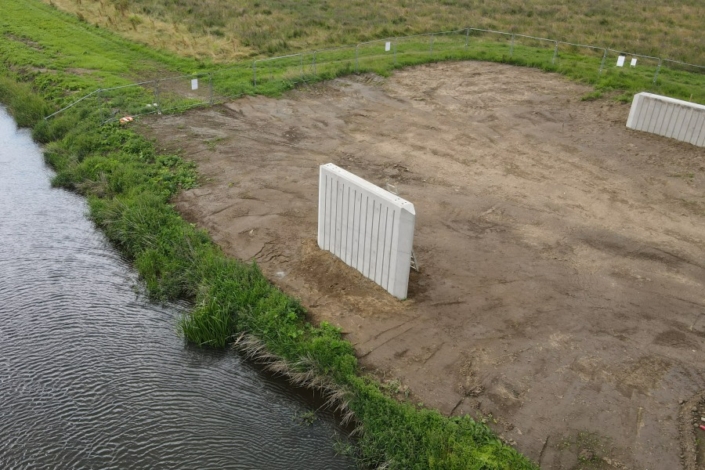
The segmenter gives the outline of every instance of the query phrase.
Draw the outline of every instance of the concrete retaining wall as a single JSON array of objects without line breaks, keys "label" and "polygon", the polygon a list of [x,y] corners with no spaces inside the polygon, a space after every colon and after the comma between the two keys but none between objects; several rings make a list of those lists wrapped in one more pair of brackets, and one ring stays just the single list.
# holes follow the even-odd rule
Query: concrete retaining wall
[{"label": "concrete retaining wall", "polygon": [[319,192],[318,241],[319,248],[329,251],[398,298],[404,299],[407,295],[415,222],[415,210],[413,204],[333,164],[328,164],[320,166]]},{"label": "concrete retaining wall", "polygon": [[662,96],[649,93],[638,93],[634,97],[627,123],[627,127],[632,129],[656,134],[686,142],[701,147],[705,147],[705,106]]}]

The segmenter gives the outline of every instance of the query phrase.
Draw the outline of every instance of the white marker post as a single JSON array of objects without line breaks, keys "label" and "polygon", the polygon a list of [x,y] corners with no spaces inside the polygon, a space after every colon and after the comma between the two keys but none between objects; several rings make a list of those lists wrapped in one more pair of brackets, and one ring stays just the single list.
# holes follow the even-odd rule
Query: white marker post
[{"label": "white marker post", "polygon": [[632,58],[631,61],[631,67],[635,67],[637,63],[637,58]]},{"label": "white marker post", "polygon": [[193,90],[197,90],[198,88],[198,79],[192,79],[191,82],[191,89]]},{"label": "white marker post", "polygon": [[391,42],[386,42],[385,45],[385,52],[389,52],[391,49]]},{"label": "white marker post", "polygon": [[616,66],[619,67],[623,67],[625,62],[626,57],[624,55],[620,54],[620,55],[618,58]]}]

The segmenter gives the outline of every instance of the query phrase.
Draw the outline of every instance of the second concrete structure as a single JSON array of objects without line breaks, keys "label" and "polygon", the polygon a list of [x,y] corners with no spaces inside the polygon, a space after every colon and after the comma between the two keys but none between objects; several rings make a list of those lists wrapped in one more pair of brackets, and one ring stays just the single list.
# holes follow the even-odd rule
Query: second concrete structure
[{"label": "second concrete structure", "polygon": [[628,128],[651,133],[671,138],[701,147],[705,147],[705,106],[698,104],[654,94],[644,92],[635,94],[627,123]]}]

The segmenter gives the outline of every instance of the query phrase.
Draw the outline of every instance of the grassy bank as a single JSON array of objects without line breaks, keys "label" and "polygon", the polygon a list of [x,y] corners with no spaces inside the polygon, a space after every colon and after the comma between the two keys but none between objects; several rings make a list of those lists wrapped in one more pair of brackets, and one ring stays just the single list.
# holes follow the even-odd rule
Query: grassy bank
[{"label": "grassy bank", "polygon": [[[120,250],[133,261],[153,299],[192,299],[195,308],[181,323],[186,339],[204,346],[223,347],[240,334],[248,334],[240,346],[258,358],[270,360],[270,365],[286,371],[294,381],[327,390],[333,403],[354,414],[359,432],[357,455],[362,465],[406,469],[527,469],[535,467],[513,449],[500,442],[487,427],[467,417],[445,418],[440,413],[397,401],[385,395],[376,382],[360,375],[352,346],[341,338],[339,329],[327,324],[315,326],[308,322],[303,307],[269,283],[256,267],[226,257],[204,232],[185,222],[169,203],[172,195],[197,183],[195,169],[178,156],[159,154],[151,142],[120,125],[98,126],[105,110],[86,101],[47,122],[39,118],[48,111],[70,102],[78,93],[129,82],[134,73],[189,72],[200,64],[163,53],[154,53],[32,0],[3,0],[3,16],[0,23],[0,97],[23,126],[32,126],[35,139],[46,144],[46,159],[57,171],[54,184],[83,194],[89,200],[90,216]],[[142,104],[147,97],[139,92],[123,95],[127,106]]]},{"label": "grassy bank", "polygon": [[[583,98],[593,100],[605,95],[629,102],[634,93],[645,91],[705,104],[705,74],[691,71],[676,64],[660,67],[658,61],[640,58],[636,67],[616,67],[618,53],[520,37],[464,29],[455,31],[373,41],[356,46],[304,52],[281,57],[268,58],[203,69],[197,75],[191,74],[152,82],[128,89],[106,90],[89,98],[93,106],[105,108],[104,117],[116,119],[125,115],[141,115],[155,112],[154,101],[163,110],[178,110],[193,106],[225,101],[249,94],[262,94],[274,96],[300,85],[334,78],[357,72],[361,73],[370,72],[386,76],[399,68],[439,61],[458,60],[483,60],[537,68],[550,72],[559,73],[577,81],[594,86],[594,90]],[[197,77],[200,81],[199,89],[191,90],[191,80]]]},{"label": "grassy bank", "polygon": [[[560,73],[574,80],[594,86],[596,91],[592,98],[604,93],[619,95],[622,100],[630,100],[635,92],[647,91],[705,104],[705,74],[679,66],[659,67],[658,61],[639,58],[637,67],[616,67],[618,53],[597,50],[523,38],[460,29],[452,32],[372,41],[356,47],[345,47],[322,51],[299,53],[295,55],[244,64],[241,68],[216,72],[213,77],[218,92],[227,95],[242,93],[261,93],[275,95],[300,83],[333,78],[355,72],[372,72],[386,76],[395,69],[437,61],[456,60],[483,60],[537,68],[550,72]],[[387,40],[390,44],[389,51],[385,48]],[[254,78],[257,86],[253,86]]]},{"label": "grassy bank", "polygon": [[450,30],[469,26],[502,30],[554,39],[626,50],[645,55],[663,56],[688,62],[705,64],[705,47],[701,40],[702,22],[705,6],[700,0],[594,0],[589,2],[546,0],[370,0],[355,2],[340,0],[285,1],[281,0],[212,0],[208,1],[186,0],[177,2],[165,0],[44,0],[83,17],[88,22],[112,29],[135,40],[184,55],[229,60],[255,54],[277,55],[291,51],[328,47],[390,36],[401,36],[431,31]]}]

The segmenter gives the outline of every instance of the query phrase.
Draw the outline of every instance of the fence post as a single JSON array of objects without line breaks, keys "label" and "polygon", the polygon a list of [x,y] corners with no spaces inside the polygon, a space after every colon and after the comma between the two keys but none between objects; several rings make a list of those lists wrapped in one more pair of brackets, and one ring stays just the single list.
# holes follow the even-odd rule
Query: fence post
[{"label": "fence post", "polygon": [[510,52],[510,58],[514,57],[513,56],[515,39],[515,35],[513,33],[511,37]]},{"label": "fence post", "polygon": [[315,77],[317,75],[316,62],[316,51],[314,51],[313,54],[313,71]]},{"label": "fence post", "polygon": [[209,73],[209,105],[212,106],[214,101],[213,79],[213,72]]},{"label": "fence post", "polygon": [[662,62],[662,61],[659,57],[659,61],[653,80],[653,85],[656,85]]},{"label": "fence post", "polygon": [[359,69],[358,52],[359,45],[360,44],[356,45],[355,54],[355,73],[359,73]]},{"label": "fence post", "polygon": [[103,89],[102,88],[97,90],[97,97],[98,103],[100,110],[100,116],[101,126],[105,123],[103,105],[102,94]]},{"label": "fence post", "polygon": [[159,80],[156,80],[155,85],[155,102],[157,106],[157,114],[160,115],[162,114],[161,104],[160,101],[159,84]]},{"label": "fence post", "polygon": [[467,50],[469,42],[469,28],[466,28],[466,37],[465,46],[465,50]]},{"label": "fence post", "polygon": [[302,80],[304,80],[304,75],[305,77],[304,71],[303,58],[303,54],[300,54],[300,58],[301,76]]},{"label": "fence post", "polygon": [[393,40],[393,47],[394,63],[395,68],[397,65],[397,61],[396,44],[396,40]]},{"label": "fence post", "polygon": [[556,57],[557,59],[558,49],[558,43],[556,40],[555,45],[554,52],[552,60],[552,64],[555,65]]},{"label": "fence post", "polygon": [[433,53],[433,48],[434,36],[435,35],[431,34],[430,39],[430,51],[429,51],[432,56]]},{"label": "fence post", "polygon": [[253,85],[256,92],[257,83],[256,68],[256,61],[253,61]]},{"label": "fence post", "polygon": [[605,64],[607,53],[608,52],[607,49],[605,49],[603,55],[603,56],[598,74],[598,76],[600,76],[603,70]]}]

